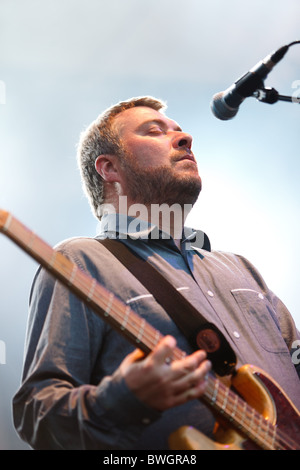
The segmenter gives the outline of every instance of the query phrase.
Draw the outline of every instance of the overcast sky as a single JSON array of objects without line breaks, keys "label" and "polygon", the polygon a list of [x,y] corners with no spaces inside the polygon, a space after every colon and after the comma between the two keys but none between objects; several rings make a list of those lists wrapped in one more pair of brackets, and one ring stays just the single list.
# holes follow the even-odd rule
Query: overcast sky
[{"label": "overcast sky", "polygon": [[[140,95],[152,95],[168,101],[167,114],[194,137],[194,148],[203,182],[203,192],[189,219],[190,224],[205,231],[209,235],[214,249],[234,252],[244,255],[260,270],[269,286],[286,303],[300,328],[300,302],[298,294],[300,271],[299,241],[300,237],[299,207],[300,193],[299,133],[300,105],[280,102],[273,105],[261,103],[252,98],[246,100],[233,120],[226,122],[218,121],[210,112],[210,100],[215,93],[225,89],[271,51],[300,38],[299,29],[300,7],[299,0],[267,0],[263,1],[219,0],[154,0],[147,2],[135,0],[0,0],[0,207],[10,212],[52,245],[66,238],[79,235],[95,236],[97,224],[83,195],[75,159],[76,147],[80,132],[106,107],[122,99]],[[11,398],[20,380],[29,290],[37,264],[2,235],[0,241],[1,264],[0,269],[1,294],[0,303],[0,345],[5,344],[5,364],[0,364],[1,399],[0,404],[0,449],[17,449],[26,448],[13,431],[11,420]],[[286,95],[300,94],[300,45],[294,45],[268,77],[265,84]]]}]

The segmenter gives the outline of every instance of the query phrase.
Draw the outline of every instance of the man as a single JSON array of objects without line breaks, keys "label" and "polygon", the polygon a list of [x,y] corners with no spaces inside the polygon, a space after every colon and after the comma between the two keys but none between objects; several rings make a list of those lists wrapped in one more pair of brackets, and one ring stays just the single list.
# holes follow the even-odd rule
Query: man
[{"label": "man", "polygon": [[[168,436],[182,425],[191,425],[211,437],[215,422],[212,412],[198,400],[204,392],[211,364],[203,350],[193,352],[186,338],[149,291],[97,239],[75,238],[62,243],[56,248],[103,285],[165,336],[148,356],[144,356],[57,281],[43,270],[39,270],[32,291],[22,386],[14,398],[14,421],[20,436],[36,449],[168,449]],[[79,164],[85,189],[95,214],[100,220],[99,238],[116,238],[156,268],[212,323],[222,331],[236,352],[239,364],[252,363],[264,369],[282,386],[296,406],[300,408],[299,379],[290,355],[294,341],[300,338],[293,321],[283,304],[270,291],[259,274],[249,262],[240,256],[211,251],[206,237],[187,230],[184,226],[187,210],[193,206],[201,190],[201,181],[192,148],[192,138],[163,113],[164,104],[156,99],[146,97],[132,99],[114,106],[100,116],[82,135],[78,150]],[[177,209],[167,225],[160,213],[153,225],[152,209],[158,205],[166,208],[175,205]],[[176,343],[187,355],[180,359],[173,357]],[[190,242],[192,236],[201,244],[199,249]]]}]

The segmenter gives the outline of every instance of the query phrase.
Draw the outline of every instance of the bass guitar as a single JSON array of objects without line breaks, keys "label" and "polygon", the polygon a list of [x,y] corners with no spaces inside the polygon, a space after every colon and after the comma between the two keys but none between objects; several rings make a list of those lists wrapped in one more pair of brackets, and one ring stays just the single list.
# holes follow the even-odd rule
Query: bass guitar
[{"label": "bass guitar", "polygon": [[[212,374],[209,375],[207,387],[201,399],[216,415],[218,423],[215,440],[210,439],[195,429],[183,426],[169,437],[170,448],[174,450],[240,450],[249,449],[272,450],[300,450],[300,416],[299,412],[285,393],[270,377],[261,370],[251,365],[245,365],[236,371],[231,378],[230,386],[224,384],[222,380]],[[64,256],[55,250],[8,212],[0,209],[0,231],[7,236],[89,306],[96,313],[146,354],[150,353],[162,338],[161,334],[116,297]],[[186,354],[177,348],[174,354],[174,359],[180,359]]]}]

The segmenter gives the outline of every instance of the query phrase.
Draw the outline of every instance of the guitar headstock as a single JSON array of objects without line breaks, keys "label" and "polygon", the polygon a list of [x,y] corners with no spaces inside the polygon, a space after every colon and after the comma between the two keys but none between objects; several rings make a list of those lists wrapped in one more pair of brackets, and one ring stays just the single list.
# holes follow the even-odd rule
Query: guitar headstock
[{"label": "guitar headstock", "polygon": [[8,214],[10,213],[1,209],[0,210],[0,231],[3,231],[3,227],[4,228],[10,214]]}]

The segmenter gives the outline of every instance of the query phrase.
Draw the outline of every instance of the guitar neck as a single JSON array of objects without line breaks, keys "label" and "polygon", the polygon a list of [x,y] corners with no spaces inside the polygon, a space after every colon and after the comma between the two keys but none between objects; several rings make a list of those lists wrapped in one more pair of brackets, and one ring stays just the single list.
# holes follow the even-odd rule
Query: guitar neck
[{"label": "guitar neck", "polygon": [[97,314],[113,327],[117,329],[142,350],[146,354],[152,351],[155,346],[162,338],[161,334],[142,319],[127,306],[122,303],[119,299],[109,292],[94,279],[83,271],[74,263],[67,258],[62,253],[56,251],[49,245],[9,213],[5,213],[5,223],[3,223],[4,211],[0,210],[0,230],[56,278],[60,280],[66,287],[74,293]]},{"label": "guitar neck", "polygon": [[[162,338],[161,334],[111,293],[109,292],[94,279],[63,255],[55,250],[6,211],[0,210],[0,230],[61,282],[84,302],[98,315],[127,338],[133,344],[147,354],[151,352]],[[201,399],[208,405],[241,430],[262,448],[273,449],[276,443],[276,431],[274,426],[265,419],[219,380],[212,375],[209,375],[207,388]],[[176,348],[172,359],[179,359],[185,356],[184,352]]]}]

